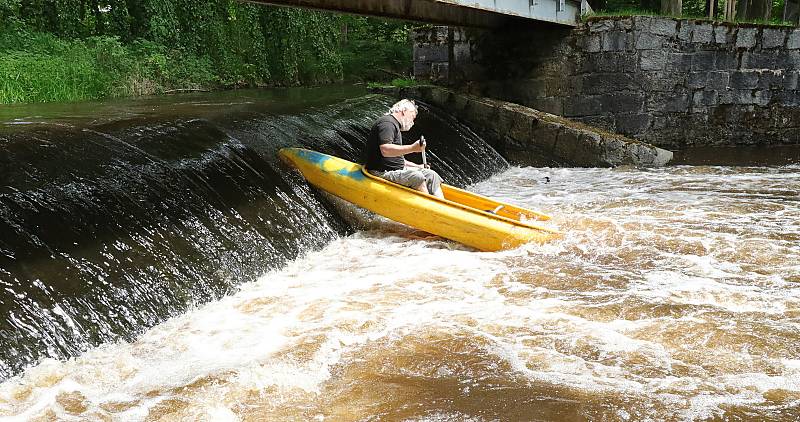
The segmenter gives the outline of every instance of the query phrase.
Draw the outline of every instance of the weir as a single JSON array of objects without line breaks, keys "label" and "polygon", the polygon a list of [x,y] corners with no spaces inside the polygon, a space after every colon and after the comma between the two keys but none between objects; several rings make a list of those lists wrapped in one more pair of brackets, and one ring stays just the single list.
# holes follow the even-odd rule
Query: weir
[{"label": "weir", "polygon": [[[238,285],[354,230],[351,223],[275,156],[279,147],[300,146],[357,161],[371,122],[390,107],[393,98],[372,95],[285,114],[264,114],[264,102],[225,104],[236,112],[213,116],[198,114],[203,105],[219,103],[195,98],[196,108],[168,117],[87,123],[76,120],[5,125],[0,133],[0,181],[0,312],[0,380],[43,358],[70,358],[97,344],[132,339],[152,325],[235,291]],[[414,130],[407,135],[413,139],[424,132],[431,145],[430,159],[448,182],[459,187],[482,180],[508,164],[469,129],[439,111],[425,107]],[[284,98],[285,109],[297,108]]]},{"label": "weir", "polygon": [[550,214],[565,238],[542,245],[530,243],[511,250],[485,253],[370,215],[319,195],[274,157],[279,146],[302,146],[354,159],[369,125],[394,100],[382,96],[342,95],[321,103],[322,90],[296,89],[296,95],[257,98],[244,91],[144,102],[138,109],[112,102],[107,113],[88,105],[83,117],[46,119],[40,109],[10,118],[0,109],[0,329],[0,370],[0,419],[21,420],[597,420],[800,420],[797,318],[800,314],[800,206],[800,157],[766,166],[691,166],[591,168],[510,167],[472,131],[436,109],[424,108],[410,137],[427,136],[431,163],[449,181],[475,192]]}]

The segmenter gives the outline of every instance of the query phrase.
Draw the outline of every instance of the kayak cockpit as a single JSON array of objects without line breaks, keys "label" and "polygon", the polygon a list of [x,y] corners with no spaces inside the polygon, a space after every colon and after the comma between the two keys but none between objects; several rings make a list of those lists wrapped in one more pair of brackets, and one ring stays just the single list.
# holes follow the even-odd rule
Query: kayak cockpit
[{"label": "kayak cockpit", "polygon": [[[469,210],[487,215],[487,217],[494,217],[512,221],[516,223],[536,228],[543,228],[530,223],[528,221],[546,221],[551,219],[548,215],[491,199],[478,194],[454,187],[446,184],[441,185],[444,196],[444,201],[448,202],[453,205],[465,208]],[[389,181],[369,173],[366,169],[362,167],[362,173],[366,176],[378,182],[387,184],[413,192],[419,195],[423,195],[432,200],[442,201],[443,200],[432,195],[427,195],[421,192]]]}]

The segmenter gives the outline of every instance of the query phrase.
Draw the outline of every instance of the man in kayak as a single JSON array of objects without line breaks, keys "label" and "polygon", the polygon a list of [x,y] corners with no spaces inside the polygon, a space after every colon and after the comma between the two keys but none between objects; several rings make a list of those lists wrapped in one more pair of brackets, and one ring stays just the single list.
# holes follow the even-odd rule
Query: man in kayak
[{"label": "man in kayak", "polygon": [[393,105],[388,113],[377,120],[372,127],[366,143],[366,153],[365,168],[372,174],[398,184],[418,190],[428,194],[432,194],[440,198],[444,197],[441,187],[441,177],[434,171],[419,164],[405,160],[403,156],[410,153],[422,152],[425,146],[424,141],[419,140],[409,145],[403,145],[401,132],[410,131],[418,112],[414,101],[403,99]]}]

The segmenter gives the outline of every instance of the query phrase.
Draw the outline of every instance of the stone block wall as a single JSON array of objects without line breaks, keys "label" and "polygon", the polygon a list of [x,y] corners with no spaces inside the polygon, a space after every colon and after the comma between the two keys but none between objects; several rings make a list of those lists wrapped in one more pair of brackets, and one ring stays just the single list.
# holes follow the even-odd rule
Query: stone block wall
[{"label": "stone block wall", "polygon": [[439,82],[445,82],[452,79],[459,80],[465,80],[467,71],[473,75],[482,70],[483,66],[475,62],[475,40],[469,37],[468,33],[464,30],[450,27],[437,26],[426,30],[418,31],[414,34],[413,53],[413,71],[416,78]]},{"label": "stone block wall", "polygon": [[409,88],[377,88],[376,91],[402,98],[414,98],[444,109],[465,122],[483,136],[487,142],[513,164],[538,166],[559,165],[594,167],[611,167],[625,165],[644,167],[663,166],[673,158],[672,152],[563,118],[513,103],[459,93],[437,86],[418,86]]},{"label": "stone block wall", "polygon": [[800,29],[750,25],[734,25],[659,17],[626,17],[622,18],[593,18],[574,30],[520,29],[493,32],[459,31],[462,49],[468,49],[470,71],[458,73],[459,78],[450,80],[476,94],[518,103],[639,139],[663,147],[674,149],[703,145],[800,144],[800,92],[798,88],[800,69]]}]

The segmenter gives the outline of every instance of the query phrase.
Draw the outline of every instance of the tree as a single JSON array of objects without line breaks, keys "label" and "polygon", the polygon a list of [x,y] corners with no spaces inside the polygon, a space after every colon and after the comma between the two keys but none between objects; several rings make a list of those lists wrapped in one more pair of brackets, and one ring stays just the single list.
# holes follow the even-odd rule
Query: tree
[{"label": "tree", "polygon": [[736,0],[726,0],[725,3],[724,20],[731,22],[735,21],[737,9],[737,4]]},{"label": "tree", "polygon": [[769,21],[771,17],[772,7],[772,0],[738,0],[738,3],[736,7],[736,15],[737,19],[748,20]]},{"label": "tree", "polygon": [[705,0],[705,16],[711,19],[713,19],[716,17],[718,9],[718,0]]},{"label": "tree", "polygon": [[596,11],[603,10],[605,10],[607,6],[607,0],[588,0],[588,2],[591,8]]},{"label": "tree", "polygon": [[786,0],[784,6],[783,15],[782,17],[784,21],[790,22],[796,25],[800,24],[800,0]]},{"label": "tree", "polygon": [[682,12],[682,0],[661,0],[661,13],[666,15],[675,16],[681,16]]},{"label": "tree", "polygon": [[751,0],[746,14],[744,19],[751,20],[758,20],[769,21],[771,17],[772,7],[772,0]]},{"label": "tree", "polygon": [[658,12],[660,8],[660,1],[658,0],[640,0],[639,4],[641,9],[645,11],[656,12]]}]

